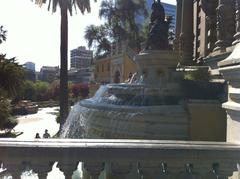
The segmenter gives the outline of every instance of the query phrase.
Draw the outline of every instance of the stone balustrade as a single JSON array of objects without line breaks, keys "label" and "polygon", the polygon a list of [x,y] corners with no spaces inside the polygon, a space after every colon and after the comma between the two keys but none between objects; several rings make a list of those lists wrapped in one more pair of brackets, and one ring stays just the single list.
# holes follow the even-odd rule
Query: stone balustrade
[{"label": "stone balustrade", "polygon": [[152,179],[156,178],[171,179],[193,179],[197,178],[202,179],[212,179],[216,178],[226,179],[233,175],[233,171],[237,171],[240,160],[240,145],[228,143],[174,141],[142,140],[86,140],[88,139],[77,140],[59,139],[24,141],[9,139],[0,139],[0,159],[3,163],[3,168],[7,168],[8,172],[15,178],[20,178],[21,173],[25,170],[26,165],[35,172],[37,173],[39,178],[44,179],[52,169],[53,163],[58,162],[58,167],[64,174],[67,179],[72,178],[72,174],[77,168],[79,162],[83,162],[84,171],[93,179],[98,179],[100,173],[108,167],[110,173],[108,178],[115,179],[135,178]]}]

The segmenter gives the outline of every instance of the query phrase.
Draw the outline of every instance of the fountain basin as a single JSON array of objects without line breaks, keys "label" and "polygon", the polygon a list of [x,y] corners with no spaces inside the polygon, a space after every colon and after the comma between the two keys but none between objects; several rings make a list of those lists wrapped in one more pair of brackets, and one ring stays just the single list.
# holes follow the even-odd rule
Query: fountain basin
[{"label": "fountain basin", "polygon": [[68,138],[106,138],[111,139],[115,138],[124,139],[163,139],[167,140],[175,139],[184,140],[188,139],[188,120],[187,113],[183,106],[179,105],[170,105],[148,106],[134,106],[118,105],[98,103],[97,104],[90,100],[84,100],[75,105],[69,117],[75,121],[69,121],[68,119],[69,124],[67,124],[69,129],[65,129],[66,134],[65,132],[64,136]]}]

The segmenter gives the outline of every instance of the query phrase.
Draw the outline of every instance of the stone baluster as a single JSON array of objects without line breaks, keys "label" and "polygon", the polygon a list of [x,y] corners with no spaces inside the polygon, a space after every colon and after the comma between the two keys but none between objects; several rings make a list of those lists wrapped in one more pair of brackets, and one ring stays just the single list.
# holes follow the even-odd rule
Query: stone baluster
[{"label": "stone baluster", "polygon": [[65,179],[71,179],[74,171],[76,170],[78,166],[78,162],[76,161],[59,161],[57,165],[57,166],[60,170],[61,171],[64,173]]},{"label": "stone baluster", "polygon": [[127,175],[131,172],[132,168],[133,168],[132,163],[128,162],[112,162],[111,165],[111,172],[112,178],[117,179],[123,179],[127,178]]},{"label": "stone baluster", "polygon": [[205,176],[204,174],[205,178],[212,179],[218,178],[222,178],[222,175],[220,174],[219,167],[219,163],[213,163],[212,166],[211,171],[210,169],[210,173],[209,171]]},{"label": "stone baluster", "polygon": [[194,171],[194,165],[192,163],[188,163],[186,164],[185,165],[185,170],[179,173],[178,176],[179,179],[200,179],[200,174]]},{"label": "stone baluster", "polygon": [[147,162],[143,161],[145,162],[139,162],[138,165],[138,171],[140,176],[145,179],[155,179],[160,177],[162,166],[161,162]]},{"label": "stone baluster", "polygon": [[193,29],[193,0],[182,0],[182,16],[181,25],[180,44],[180,59],[182,64],[191,64],[193,59],[193,42],[194,38]]},{"label": "stone baluster", "polygon": [[84,162],[84,166],[83,164],[85,170],[87,171],[91,178],[89,179],[98,179],[98,178],[100,174],[103,170],[105,165],[103,164],[105,163],[97,162]]},{"label": "stone baluster", "polygon": [[235,4],[236,14],[236,34],[234,35],[235,41],[234,40],[233,45],[235,45],[240,42],[240,0],[236,0]]},{"label": "stone baluster", "polygon": [[224,7],[225,9],[224,4],[224,0],[218,0],[218,6],[216,10],[217,12],[217,23],[216,27],[217,33],[217,42],[215,44],[216,48],[215,46],[214,51],[221,50],[219,51],[224,51],[226,47],[226,46],[224,38],[225,34],[225,25],[224,18],[225,12]]},{"label": "stone baluster", "polygon": [[4,167],[8,169],[7,170],[11,175],[13,179],[21,179],[22,172],[24,171],[24,166],[22,162],[16,160],[14,161],[4,161]]},{"label": "stone baluster", "polygon": [[163,162],[162,161],[160,168],[160,178],[163,179],[171,179],[171,177],[172,179],[171,174],[168,169],[167,163]]},{"label": "stone baluster", "polygon": [[33,161],[35,162],[31,162],[31,168],[32,168],[34,172],[38,174],[38,178],[41,179],[46,179],[48,174],[52,169],[52,167],[54,163],[55,162],[41,161],[42,162],[38,161]]}]

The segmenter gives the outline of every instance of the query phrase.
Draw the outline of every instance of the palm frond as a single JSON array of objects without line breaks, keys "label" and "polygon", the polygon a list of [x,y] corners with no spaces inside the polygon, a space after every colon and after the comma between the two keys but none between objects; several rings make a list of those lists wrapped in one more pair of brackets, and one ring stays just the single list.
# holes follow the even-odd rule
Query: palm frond
[{"label": "palm frond", "polygon": [[[64,5],[65,5],[64,1],[67,1],[67,8],[70,14],[71,15],[72,15],[73,7],[77,13],[77,10],[78,8],[83,15],[85,12],[85,11],[89,12],[91,11],[90,4],[90,0],[31,0],[33,1],[40,7],[42,7],[42,5],[48,2],[48,8],[47,8],[50,12],[50,10],[54,13],[56,12],[58,7],[62,8],[60,7]],[[96,0],[95,1],[96,3]]]}]

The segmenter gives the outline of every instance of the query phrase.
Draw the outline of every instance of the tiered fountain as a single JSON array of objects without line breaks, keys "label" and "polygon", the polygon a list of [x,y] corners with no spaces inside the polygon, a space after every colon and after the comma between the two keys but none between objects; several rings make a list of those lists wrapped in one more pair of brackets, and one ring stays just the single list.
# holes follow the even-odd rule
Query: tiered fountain
[{"label": "tiered fountain", "polygon": [[101,86],[93,98],[81,101],[74,106],[65,124],[62,136],[68,138],[107,138],[150,139],[188,139],[188,116],[186,111],[180,100],[182,97],[181,89],[174,75],[174,68],[176,68],[178,61],[178,55],[169,49],[168,36],[169,21],[165,20],[165,13],[160,1],[154,2],[152,8],[151,21],[149,27],[149,35],[145,50],[135,57],[136,64],[138,65],[138,71],[137,78],[128,84],[112,84]]}]

